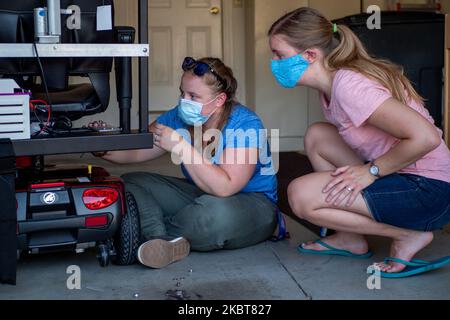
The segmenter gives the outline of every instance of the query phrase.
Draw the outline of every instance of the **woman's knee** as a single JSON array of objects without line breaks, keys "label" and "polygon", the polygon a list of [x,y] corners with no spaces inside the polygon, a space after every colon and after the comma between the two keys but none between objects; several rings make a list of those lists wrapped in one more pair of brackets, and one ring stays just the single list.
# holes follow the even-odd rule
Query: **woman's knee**
[{"label": "woman's knee", "polygon": [[213,211],[215,207],[210,207],[210,211],[204,210],[208,208],[190,210],[189,214],[179,214],[171,220],[171,225],[177,226],[178,232],[190,241],[192,249],[196,251],[210,251],[222,249],[224,248],[226,241],[226,234],[230,224],[228,219],[223,215],[216,211]]},{"label": "woman's knee", "polygon": [[235,225],[235,216],[236,206],[230,198],[220,198],[209,195],[205,195],[196,200],[197,204],[194,216],[197,221],[197,225],[203,234],[208,238],[214,237],[224,233]]},{"label": "woman's knee", "polygon": [[290,206],[295,215],[302,219],[306,220],[310,219],[313,208],[314,196],[309,187],[308,186],[308,180],[307,176],[296,179],[290,183],[287,190],[288,194],[288,198]]},{"label": "woman's knee", "polygon": [[338,135],[337,128],[332,125],[328,123],[315,123],[309,127],[306,133],[305,138],[305,148],[308,155],[310,155],[323,143],[327,141],[326,138],[332,135]]}]

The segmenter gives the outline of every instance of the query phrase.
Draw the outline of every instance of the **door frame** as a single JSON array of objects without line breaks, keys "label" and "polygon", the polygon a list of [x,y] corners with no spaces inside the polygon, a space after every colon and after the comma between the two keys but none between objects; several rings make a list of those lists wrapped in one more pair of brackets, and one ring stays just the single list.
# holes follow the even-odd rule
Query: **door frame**
[{"label": "door frame", "polygon": [[222,46],[223,50],[222,54],[224,63],[232,69],[239,85],[238,88],[238,99],[242,104],[246,105],[247,101],[246,85],[247,83],[246,73],[247,67],[247,38],[248,36],[246,28],[246,14],[247,0],[221,0],[222,10],[223,10],[222,19]]}]

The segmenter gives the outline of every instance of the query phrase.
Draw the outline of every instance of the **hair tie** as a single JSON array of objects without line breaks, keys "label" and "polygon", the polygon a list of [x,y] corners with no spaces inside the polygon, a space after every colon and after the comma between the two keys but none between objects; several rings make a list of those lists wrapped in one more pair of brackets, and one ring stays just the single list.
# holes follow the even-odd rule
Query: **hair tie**
[{"label": "hair tie", "polygon": [[338,31],[338,27],[336,23],[334,23],[333,26],[333,33],[339,32]]}]

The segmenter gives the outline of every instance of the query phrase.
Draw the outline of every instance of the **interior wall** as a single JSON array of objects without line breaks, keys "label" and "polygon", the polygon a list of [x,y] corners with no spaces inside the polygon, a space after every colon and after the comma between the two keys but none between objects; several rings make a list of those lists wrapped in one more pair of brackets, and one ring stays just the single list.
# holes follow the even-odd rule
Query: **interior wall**
[{"label": "interior wall", "polygon": [[280,148],[284,151],[302,149],[304,132],[307,128],[307,106],[308,102],[306,89],[302,88],[298,90],[287,90],[279,87],[270,71],[270,61],[272,57],[268,42],[267,32],[273,22],[282,15],[296,8],[308,5],[308,0],[280,0],[276,1],[270,0],[250,0],[247,13],[248,30],[247,41],[248,45],[247,88],[249,94],[248,105],[256,111],[268,129],[280,129]]},{"label": "interior wall", "polygon": [[255,82],[255,77],[256,63],[254,63],[255,59],[255,54],[256,42],[254,41],[255,29],[255,0],[245,0],[245,36],[246,40],[245,45],[245,57],[246,61],[245,70],[246,96],[246,105],[251,109],[255,110],[256,89]]},{"label": "interior wall", "polygon": [[[341,18],[348,15],[358,13],[361,11],[361,0],[343,0],[339,1],[321,0],[309,0],[309,6],[322,12],[327,18],[331,19]],[[377,1],[371,0],[365,0],[368,2],[372,3]]]},{"label": "interior wall", "polygon": [[222,0],[223,12],[223,46],[224,50],[223,57],[224,63],[232,67],[234,75],[238,82],[238,87],[237,98],[241,103],[246,104],[247,99],[246,78],[246,36],[245,32],[246,26],[245,13],[246,11],[245,0]]},{"label": "interior wall", "polygon": [[449,12],[450,14],[450,0],[441,0],[442,10],[443,12],[448,14]]}]

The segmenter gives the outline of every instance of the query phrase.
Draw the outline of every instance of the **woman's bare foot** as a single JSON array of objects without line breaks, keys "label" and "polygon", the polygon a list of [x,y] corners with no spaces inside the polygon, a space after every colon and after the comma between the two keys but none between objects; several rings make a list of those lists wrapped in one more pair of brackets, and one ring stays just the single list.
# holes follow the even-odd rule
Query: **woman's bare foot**
[{"label": "woman's bare foot", "polygon": [[[349,251],[354,254],[366,254],[368,251],[368,244],[366,240],[363,236],[349,233],[339,232],[322,240],[325,243],[337,249],[345,250]],[[302,245],[302,248],[310,250],[323,251],[330,250],[317,243],[311,242],[307,243]]]},{"label": "woman's bare foot", "polygon": [[[403,238],[392,241],[391,249],[390,253],[391,257],[400,259],[408,262],[412,260],[417,253],[427,246],[432,242],[434,237],[433,233],[429,232],[418,232],[412,231],[410,235]],[[385,263],[378,263],[374,266],[379,267],[382,272],[393,273],[398,273],[404,270],[406,266],[399,263],[391,262],[387,264]]]}]

